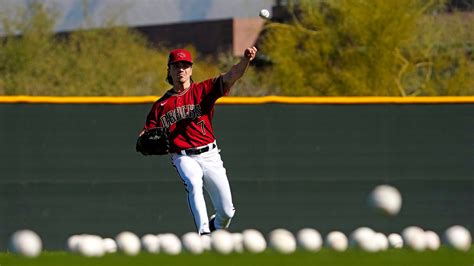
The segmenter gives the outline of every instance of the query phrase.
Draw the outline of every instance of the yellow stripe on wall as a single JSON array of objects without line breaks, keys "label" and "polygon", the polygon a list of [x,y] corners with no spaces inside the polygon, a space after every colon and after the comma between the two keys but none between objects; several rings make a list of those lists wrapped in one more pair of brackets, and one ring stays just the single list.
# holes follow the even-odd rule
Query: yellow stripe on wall
[{"label": "yellow stripe on wall", "polygon": [[[456,96],[434,97],[295,97],[273,96],[265,96],[263,97],[223,97],[216,102],[219,104],[265,104],[270,103],[293,104],[438,104],[461,103],[474,103],[474,96]],[[50,96],[0,96],[0,103],[20,103],[43,104],[136,104],[153,103],[160,97],[156,96],[113,97],[72,97]]]},{"label": "yellow stripe on wall", "polygon": [[219,100],[218,103],[225,104],[258,104],[273,103],[296,104],[423,104],[421,103],[429,104],[452,103],[474,103],[474,96],[458,97],[294,97],[272,96],[266,96],[264,97],[226,97]]}]

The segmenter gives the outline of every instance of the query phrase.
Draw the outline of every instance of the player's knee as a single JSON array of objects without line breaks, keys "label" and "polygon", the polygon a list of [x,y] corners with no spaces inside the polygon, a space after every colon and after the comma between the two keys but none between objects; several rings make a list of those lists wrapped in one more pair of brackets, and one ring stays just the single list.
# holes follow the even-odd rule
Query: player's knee
[{"label": "player's knee", "polygon": [[224,209],[216,216],[215,225],[217,229],[226,228],[228,228],[233,217],[235,213],[235,209],[233,207],[231,208],[226,208]]},{"label": "player's knee", "polygon": [[202,191],[203,186],[203,182],[201,178],[190,178],[186,183],[186,187],[189,192],[200,191]]},{"label": "player's knee", "polygon": [[233,218],[235,213],[235,208],[233,207],[229,208],[225,208],[223,209],[222,218],[225,220],[229,220]]}]

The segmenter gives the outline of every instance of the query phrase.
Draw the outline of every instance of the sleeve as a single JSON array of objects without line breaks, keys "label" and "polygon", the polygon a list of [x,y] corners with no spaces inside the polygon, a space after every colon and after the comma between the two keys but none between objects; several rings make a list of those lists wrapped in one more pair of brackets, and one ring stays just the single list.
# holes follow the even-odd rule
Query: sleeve
[{"label": "sleeve", "polygon": [[203,86],[203,98],[207,98],[211,100],[215,101],[220,97],[228,95],[229,91],[229,89],[224,88],[223,78],[221,74],[219,76],[202,82]]},{"label": "sleeve", "polygon": [[160,122],[158,117],[157,102],[154,103],[152,107],[146,118],[145,124],[143,129],[142,132],[145,130],[150,130],[148,129],[159,127],[159,122]]}]

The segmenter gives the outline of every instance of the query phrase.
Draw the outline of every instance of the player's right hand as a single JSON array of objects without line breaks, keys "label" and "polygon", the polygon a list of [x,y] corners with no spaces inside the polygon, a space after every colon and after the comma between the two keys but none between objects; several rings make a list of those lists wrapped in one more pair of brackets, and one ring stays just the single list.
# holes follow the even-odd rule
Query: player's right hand
[{"label": "player's right hand", "polygon": [[247,48],[244,53],[244,57],[248,59],[250,61],[252,61],[255,57],[258,50],[254,45],[253,47]]}]

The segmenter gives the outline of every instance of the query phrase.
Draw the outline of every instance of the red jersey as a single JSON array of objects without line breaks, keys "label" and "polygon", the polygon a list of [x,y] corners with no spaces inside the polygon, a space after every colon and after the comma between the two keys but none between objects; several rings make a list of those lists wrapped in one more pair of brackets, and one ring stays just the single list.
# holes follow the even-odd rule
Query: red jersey
[{"label": "red jersey", "polygon": [[160,127],[168,128],[170,133],[170,153],[174,153],[184,149],[203,146],[213,142],[215,138],[212,126],[212,120],[214,111],[214,107],[216,100],[229,92],[224,88],[222,76],[197,83],[192,83],[189,88],[179,93],[175,93],[171,90],[167,92],[158,100],[154,104],[146,119],[145,129]]}]

